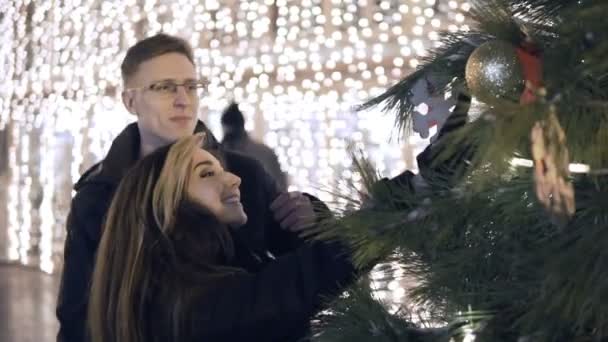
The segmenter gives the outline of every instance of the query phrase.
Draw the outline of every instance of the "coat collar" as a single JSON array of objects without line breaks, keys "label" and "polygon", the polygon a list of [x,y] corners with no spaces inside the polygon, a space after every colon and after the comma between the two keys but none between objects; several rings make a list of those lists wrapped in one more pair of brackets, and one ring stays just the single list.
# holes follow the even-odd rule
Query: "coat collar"
[{"label": "coat collar", "polygon": [[[116,186],[120,181],[126,172],[136,163],[139,158],[140,150],[140,133],[136,122],[128,125],[114,140],[105,158],[100,162],[94,165],[85,172],[74,186],[74,190],[78,190],[84,185],[88,183],[99,183]],[[219,147],[219,143],[203,122],[199,120],[195,128],[195,132],[206,132],[207,136],[207,147],[214,148]]]}]

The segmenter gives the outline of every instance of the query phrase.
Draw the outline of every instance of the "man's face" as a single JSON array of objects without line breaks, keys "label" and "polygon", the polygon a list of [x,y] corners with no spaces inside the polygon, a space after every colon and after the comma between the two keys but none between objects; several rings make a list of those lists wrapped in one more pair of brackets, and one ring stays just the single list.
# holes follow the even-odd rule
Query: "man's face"
[{"label": "man's face", "polygon": [[[192,84],[198,80],[195,67],[186,56],[178,53],[168,53],[148,60],[140,64],[136,73],[128,80],[125,92],[123,94],[123,101],[128,110],[138,116],[138,125],[142,138],[153,144],[163,145],[169,143],[193,133],[196,125],[199,100],[198,95],[198,89],[186,86],[178,86],[176,90],[174,84]],[[166,90],[173,88],[174,91]]]}]

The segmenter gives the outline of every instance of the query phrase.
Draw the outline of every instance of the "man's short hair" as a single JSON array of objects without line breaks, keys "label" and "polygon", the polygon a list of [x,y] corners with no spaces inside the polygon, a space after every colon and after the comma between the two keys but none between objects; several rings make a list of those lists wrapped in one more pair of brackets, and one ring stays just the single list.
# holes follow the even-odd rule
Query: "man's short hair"
[{"label": "man's short hair", "polygon": [[170,53],[178,53],[183,55],[189,59],[194,65],[194,59],[191,46],[183,39],[162,33],[160,33],[153,36],[143,39],[128,49],[125,57],[121,65],[122,78],[124,83],[136,73],[141,63],[158,56]]}]

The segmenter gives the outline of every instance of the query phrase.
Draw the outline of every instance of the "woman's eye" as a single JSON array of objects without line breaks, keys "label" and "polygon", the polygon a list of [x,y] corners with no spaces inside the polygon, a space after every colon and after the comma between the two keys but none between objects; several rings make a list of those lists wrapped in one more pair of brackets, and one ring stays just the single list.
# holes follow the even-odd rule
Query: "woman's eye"
[{"label": "woman's eye", "polygon": [[211,171],[204,171],[206,172],[202,172],[200,175],[201,178],[210,177],[215,175],[215,172]]}]

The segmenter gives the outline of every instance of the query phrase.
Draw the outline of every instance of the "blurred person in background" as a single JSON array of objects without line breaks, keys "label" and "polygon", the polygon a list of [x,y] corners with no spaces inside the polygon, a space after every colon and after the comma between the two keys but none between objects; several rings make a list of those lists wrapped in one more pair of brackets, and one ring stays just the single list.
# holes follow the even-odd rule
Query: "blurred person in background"
[{"label": "blurred person in background", "polygon": [[265,169],[277,181],[279,189],[286,191],[288,186],[286,174],[282,171],[276,153],[269,147],[260,142],[253,140],[245,129],[245,122],[244,117],[237,104],[233,102],[226,108],[221,117],[221,122],[224,134],[222,145],[226,148],[233,151],[238,152],[256,159],[261,162]]}]

